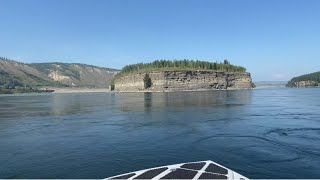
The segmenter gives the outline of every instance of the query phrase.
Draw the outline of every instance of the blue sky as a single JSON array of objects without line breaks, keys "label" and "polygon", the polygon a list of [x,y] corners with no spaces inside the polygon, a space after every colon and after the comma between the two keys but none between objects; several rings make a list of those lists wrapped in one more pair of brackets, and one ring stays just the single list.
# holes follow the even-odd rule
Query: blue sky
[{"label": "blue sky", "polygon": [[270,80],[287,80],[294,76],[320,70],[320,0],[314,0],[192,0],[85,0],[0,0],[0,55],[28,63],[33,62],[77,62],[113,68],[120,68],[127,64],[141,62],[149,62],[156,59],[194,59],[214,61],[221,61],[227,58],[231,63],[246,67],[255,81]]}]

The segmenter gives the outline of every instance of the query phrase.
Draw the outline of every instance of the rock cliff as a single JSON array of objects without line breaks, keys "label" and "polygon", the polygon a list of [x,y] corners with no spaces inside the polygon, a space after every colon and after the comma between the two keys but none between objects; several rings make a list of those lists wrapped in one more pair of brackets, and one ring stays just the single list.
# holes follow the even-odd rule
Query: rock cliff
[{"label": "rock cliff", "polygon": [[[201,90],[224,89],[249,89],[254,87],[250,74],[245,72],[226,72],[206,70],[197,70],[199,71],[191,70],[185,70],[181,71],[169,71],[142,73],[132,73],[128,74],[118,77],[114,80],[114,90],[117,91],[173,91],[196,90]],[[144,80],[147,74],[151,81],[151,86],[146,88]]]},{"label": "rock cliff", "polygon": [[320,86],[320,83],[318,81],[310,80],[305,80],[307,81],[302,81],[292,82],[292,85],[288,87],[316,87]]}]

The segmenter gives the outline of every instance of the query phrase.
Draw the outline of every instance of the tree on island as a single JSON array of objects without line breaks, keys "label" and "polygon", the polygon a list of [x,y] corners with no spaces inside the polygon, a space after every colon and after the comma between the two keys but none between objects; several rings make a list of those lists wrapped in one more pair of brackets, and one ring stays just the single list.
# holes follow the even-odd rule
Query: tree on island
[{"label": "tree on island", "polygon": [[150,77],[149,74],[146,73],[143,80],[144,82],[144,88],[146,89],[151,87],[152,86],[152,82]]},{"label": "tree on island", "polygon": [[140,72],[145,73],[143,72],[160,71],[164,71],[195,70],[208,70],[223,71],[242,72],[246,72],[246,68],[245,68],[241,66],[232,65],[228,60],[224,60],[224,62],[223,63],[195,60],[191,60],[186,59],[182,60],[156,60],[152,62],[148,63],[140,63],[128,65],[122,68],[122,70],[116,75],[119,76],[123,74],[134,72]]},{"label": "tree on island", "polygon": [[113,91],[115,90],[115,84],[111,83],[110,86],[110,90]]}]

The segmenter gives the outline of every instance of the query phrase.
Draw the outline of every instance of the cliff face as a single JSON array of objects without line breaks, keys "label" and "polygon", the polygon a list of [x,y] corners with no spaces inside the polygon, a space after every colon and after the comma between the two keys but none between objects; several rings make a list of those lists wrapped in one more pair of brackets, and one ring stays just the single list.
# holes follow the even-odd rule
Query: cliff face
[{"label": "cliff face", "polygon": [[116,78],[114,81],[115,89],[113,90],[120,91],[143,91],[147,90],[154,91],[172,91],[195,90],[225,89],[249,89],[254,87],[251,77],[249,73],[241,72],[228,72],[206,71],[200,70],[202,71],[174,71],[152,72],[148,73],[148,75],[151,80],[151,87],[146,89],[144,80],[146,73],[140,73],[130,74]]},{"label": "cliff face", "polygon": [[320,83],[318,81],[308,80],[306,81],[302,81],[292,82],[292,85],[288,87],[316,87],[320,86]]}]

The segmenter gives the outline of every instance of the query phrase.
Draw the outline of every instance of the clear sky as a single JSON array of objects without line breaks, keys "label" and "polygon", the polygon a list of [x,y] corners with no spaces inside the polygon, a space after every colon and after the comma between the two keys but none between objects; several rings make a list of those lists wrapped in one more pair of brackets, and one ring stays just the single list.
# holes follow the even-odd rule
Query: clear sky
[{"label": "clear sky", "polygon": [[55,0],[0,0],[0,55],[27,63],[34,62],[75,62],[113,68],[120,68],[127,64],[141,62],[148,62],[158,59],[194,59],[214,61],[222,61],[227,58],[231,63],[244,66],[251,72],[254,81],[271,80],[288,80],[293,76],[316,71],[320,71],[320,0],[178,0]]}]

